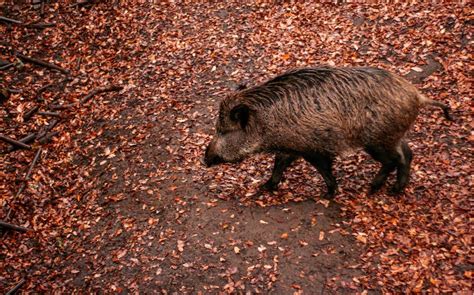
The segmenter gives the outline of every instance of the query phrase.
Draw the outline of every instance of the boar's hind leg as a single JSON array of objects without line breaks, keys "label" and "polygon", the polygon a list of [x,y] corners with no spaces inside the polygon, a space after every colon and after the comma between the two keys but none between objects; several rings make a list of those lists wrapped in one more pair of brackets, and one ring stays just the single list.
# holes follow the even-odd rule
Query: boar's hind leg
[{"label": "boar's hind leg", "polygon": [[365,149],[366,152],[374,158],[374,159],[382,164],[382,166],[374,178],[371,184],[370,191],[371,194],[377,192],[383,185],[391,172],[397,168],[398,159],[400,156],[397,152],[391,149],[387,149],[383,147],[375,146],[367,146]]},{"label": "boar's hind leg", "polygon": [[404,189],[408,182],[410,166],[412,155],[411,151],[406,143],[401,142],[394,148],[389,148],[378,146],[367,146],[365,149],[374,159],[382,164],[382,167],[374,178],[371,184],[370,193],[376,193],[383,185],[391,172],[397,169],[397,181],[390,191],[393,193],[400,193]]},{"label": "boar's hind leg", "polygon": [[318,153],[313,153],[305,156],[304,155],[304,159],[310,163],[316,168],[323,178],[327,186],[328,190],[324,197],[327,198],[332,198],[334,195],[337,188],[337,183],[332,171],[332,165],[334,157],[330,155],[325,155]]},{"label": "boar's hind leg", "polygon": [[273,169],[272,174],[270,178],[266,183],[261,186],[261,190],[266,190],[271,191],[276,189],[282,178],[283,174],[287,167],[289,167],[293,161],[297,160],[297,156],[281,153],[277,153],[275,157],[275,160]]},{"label": "boar's hind leg", "polygon": [[397,151],[400,155],[400,160],[397,166],[397,178],[396,182],[390,191],[393,194],[398,194],[402,192],[408,184],[410,171],[411,163],[413,156],[412,152],[407,143],[401,142],[399,146],[397,147]]}]

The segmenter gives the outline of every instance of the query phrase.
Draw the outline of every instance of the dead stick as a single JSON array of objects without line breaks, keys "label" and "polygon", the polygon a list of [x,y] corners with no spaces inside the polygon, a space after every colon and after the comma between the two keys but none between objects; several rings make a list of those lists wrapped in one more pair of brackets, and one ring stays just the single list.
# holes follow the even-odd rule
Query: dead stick
[{"label": "dead stick", "polygon": [[49,108],[53,110],[58,110],[65,109],[73,107],[77,105],[77,103],[71,103],[69,104],[60,105],[60,104],[49,105]]},{"label": "dead stick", "polygon": [[48,116],[52,116],[59,117],[60,115],[60,113],[56,112],[40,111],[38,113],[39,115]]},{"label": "dead stick", "polygon": [[29,168],[25,177],[25,181],[29,180],[30,177],[33,169],[41,154],[42,150],[43,149],[39,148]]},{"label": "dead stick", "polygon": [[51,63],[41,60],[29,57],[22,54],[17,54],[18,57],[23,60],[31,63],[49,68],[54,69],[61,72],[65,74],[69,74],[69,71],[63,68]]},{"label": "dead stick", "polygon": [[[36,137],[37,133],[35,132],[34,132],[20,139],[19,141],[26,144],[33,141]],[[12,146],[11,146],[6,150],[9,152],[10,152],[16,149],[18,147]]]},{"label": "dead stick", "polygon": [[35,24],[30,24],[24,25],[29,28],[42,29],[51,27],[55,27],[57,25],[53,23],[33,23]]},{"label": "dead stick", "polygon": [[13,139],[8,137],[1,134],[0,135],[0,140],[2,140],[11,144],[15,146],[27,149],[31,149],[31,146],[28,145],[24,143]]},{"label": "dead stick", "polygon": [[26,281],[24,280],[26,279],[21,279],[19,283],[16,283],[18,284],[14,286],[11,290],[6,293],[6,295],[12,295],[16,293],[22,286]]},{"label": "dead stick", "polygon": [[37,94],[38,95],[42,94],[46,89],[54,85],[54,83],[50,83],[48,84],[47,84],[38,89]]},{"label": "dead stick", "polygon": [[0,21],[9,22],[9,23],[22,24],[22,22],[17,20],[5,17],[4,16],[0,16]]},{"label": "dead stick", "polygon": [[13,64],[15,63],[10,63],[5,65],[0,67],[0,70],[5,70],[15,65]]},{"label": "dead stick", "polygon": [[2,221],[0,221],[0,227],[12,230],[23,232],[27,232],[29,229],[25,227],[20,226],[12,224]]},{"label": "dead stick", "polygon": [[42,137],[53,128],[54,128],[58,121],[57,119],[53,119],[48,125],[43,126],[39,132],[38,133],[37,138],[41,138]]},{"label": "dead stick", "polygon": [[10,88],[8,88],[8,91],[11,93],[21,93],[21,90],[14,89]]},{"label": "dead stick", "polygon": [[[26,184],[29,179],[33,169],[40,156],[40,155],[43,149],[39,148],[28,170],[23,183],[19,190],[15,196],[15,200],[20,195],[26,186]],[[5,220],[8,220],[10,216],[12,208],[11,209],[11,205],[7,214]]]},{"label": "dead stick", "polygon": [[84,0],[86,1],[80,1],[75,3],[68,6],[68,8],[72,8],[80,5],[90,4],[88,3],[92,1],[88,0]]},{"label": "dead stick", "polygon": [[46,134],[46,135],[39,139],[39,141],[41,144],[45,144],[49,142],[53,137],[58,135],[59,133],[58,131],[55,131],[51,132]]},{"label": "dead stick", "polygon": [[26,121],[30,119],[34,114],[36,112],[39,110],[39,106],[34,106],[34,107],[27,111],[23,116],[23,120]]},{"label": "dead stick", "polygon": [[42,96],[41,96],[44,91],[50,87],[54,85],[54,83],[50,83],[48,84],[47,84],[39,88],[37,92],[36,97],[35,97],[37,101],[41,101],[43,100]]},{"label": "dead stick", "polygon": [[123,89],[123,86],[113,85],[111,86],[100,88],[95,89],[88,93],[81,101],[82,104],[87,102],[89,100],[95,95],[106,92],[117,91],[119,91]]}]

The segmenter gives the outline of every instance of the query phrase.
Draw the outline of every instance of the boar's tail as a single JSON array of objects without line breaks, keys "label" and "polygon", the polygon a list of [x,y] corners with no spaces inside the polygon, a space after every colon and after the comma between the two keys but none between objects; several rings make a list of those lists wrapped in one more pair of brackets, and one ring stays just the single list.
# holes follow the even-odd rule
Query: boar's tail
[{"label": "boar's tail", "polygon": [[451,108],[447,105],[441,102],[430,99],[420,94],[419,97],[420,97],[420,101],[422,104],[423,105],[430,105],[440,107],[443,111],[445,118],[450,121],[454,121],[454,120],[450,113],[451,112]]}]

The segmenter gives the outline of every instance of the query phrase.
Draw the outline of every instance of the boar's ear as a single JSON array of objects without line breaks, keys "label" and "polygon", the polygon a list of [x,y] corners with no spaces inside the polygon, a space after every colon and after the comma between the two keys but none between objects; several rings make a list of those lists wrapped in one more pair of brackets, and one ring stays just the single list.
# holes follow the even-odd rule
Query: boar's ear
[{"label": "boar's ear", "polygon": [[240,91],[246,89],[247,87],[248,86],[244,83],[241,83],[240,85],[239,83],[235,89],[236,91]]},{"label": "boar's ear", "polygon": [[239,123],[243,130],[247,126],[249,119],[250,112],[250,108],[246,105],[242,104],[240,104],[236,106],[230,111],[230,116],[231,120],[235,122],[239,122]]}]

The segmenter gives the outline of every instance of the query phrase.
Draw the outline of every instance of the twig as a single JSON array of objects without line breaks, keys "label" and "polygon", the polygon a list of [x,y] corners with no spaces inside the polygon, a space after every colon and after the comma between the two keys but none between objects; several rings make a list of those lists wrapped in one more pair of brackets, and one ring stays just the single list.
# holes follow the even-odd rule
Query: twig
[{"label": "twig", "polygon": [[117,91],[119,91],[123,89],[123,86],[113,85],[111,86],[100,88],[95,89],[88,93],[80,102],[83,104],[85,103],[93,97],[94,95],[106,92]]},{"label": "twig", "polygon": [[30,119],[39,109],[39,106],[34,106],[23,115],[23,120],[26,121]]},{"label": "twig", "polygon": [[50,83],[48,84],[47,84],[38,89],[37,94],[37,96],[41,95],[46,89],[54,85],[54,83]]},{"label": "twig", "polygon": [[23,232],[27,232],[29,229],[25,227],[20,226],[12,224],[2,221],[0,221],[0,228],[4,228],[17,231]]},{"label": "twig", "polygon": [[12,295],[16,293],[22,286],[26,281],[25,279],[21,279],[23,280],[19,280],[21,281],[9,291],[5,294],[8,295]]},{"label": "twig", "polygon": [[33,169],[41,154],[42,150],[43,149],[39,148],[29,168],[25,177],[25,181],[29,180]]},{"label": "twig", "polygon": [[15,94],[21,93],[21,90],[16,89],[8,88],[8,91],[11,93],[17,93]]},{"label": "twig", "polygon": [[58,110],[65,109],[76,106],[78,104],[76,103],[69,103],[71,104],[66,104],[60,105],[62,104],[57,104],[49,105],[49,108],[52,110]]},{"label": "twig", "polygon": [[[36,137],[37,133],[35,132],[26,136],[19,140],[21,142],[26,144],[33,141]],[[6,150],[9,152],[13,151],[14,150],[18,148],[15,146],[11,146]]]},{"label": "twig", "polygon": [[[35,97],[37,101],[43,100],[41,96],[44,91],[49,88],[56,85],[56,83],[49,83],[41,87],[37,90],[36,97]],[[67,78],[66,78],[61,81],[57,83],[60,84],[58,83],[63,83],[68,80],[67,79]]]},{"label": "twig", "polygon": [[25,27],[39,29],[43,29],[51,27],[55,27],[57,25],[54,23],[32,23],[30,24],[26,24]]},{"label": "twig", "polygon": [[2,134],[0,134],[0,140],[7,142],[15,146],[27,149],[31,149],[31,146],[28,145],[24,143],[13,139],[6,136]]},{"label": "twig", "polygon": [[69,74],[69,70],[67,70],[54,64],[38,59],[26,56],[18,53],[17,56],[18,57],[23,60],[31,63],[49,68],[59,71],[65,74]]},{"label": "twig", "polygon": [[0,21],[17,24],[19,25],[23,25],[28,28],[42,29],[56,26],[56,24],[52,23],[35,23],[23,24],[23,22],[13,19],[2,16],[0,16]]},{"label": "twig", "polygon": [[45,144],[49,142],[53,137],[58,135],[59,133],[58,131],[54,131],[52,132],[51,132],[47,134],[41,138],[40,137],[39,141],[41,144]]},{"label": "twig", "polygon": [[[39,148],[30,166],[24,179],[24,181],[22,185],[15,196],[15,200],[20,195],[26,186],[26,184],[30,177],[33,169],[40,156],[42,150],[43,149]],[[11,205],[7,214],[5,220],[8,220],[10,216],[12,209]]]},{"label": "twig", "polygon": [[9,18],[2,16],[0,16],[0,21],[12,23],[18,24],[22,24],[22,22],[14,19]]},{"label": "twig", "polygon": [[80,57],[78,57],[76,66],[76,70],[79,71],[80,70],[82,58]]},{"label": "twig", "polygon": [[0,67],[0,70],[5,70],[15,65],[14,63],[10,63],[5,65],[4,65]]},{"label": "twig", "polygon": [[91,2],[93,1],[89,0],[85,0],[83,1],[79,1],[75,3],[68,6],[68,8],[72,8],[80,5],[92,4]]},{"label": "twig", "polygon": [[39,115],[48,116],[52,116],[59,117],[60,115],[60,113],[56,112],[43,111],[39,111],[38,113]]},{"label": "twig", "polygon": [[42,128],[38,133],[37,138],[40,138],[46,135],[46,133],[50,131],[58,122],[58,120],[57,119],[53,119],[48,125],[42,127]]},{"label": "twig", "polygon": [[123,89],[123,87],[121,86],[116,85],[113,85],[109,86],[95,89],[91,91],[82,99],[78,102],[66,104],[58,104],[50,105],[49,108],[53,110],[65,109],[77,106],[79,104],[83,104],[90,100],[92,97],[98,94],[106,92],[119,91]]}]

